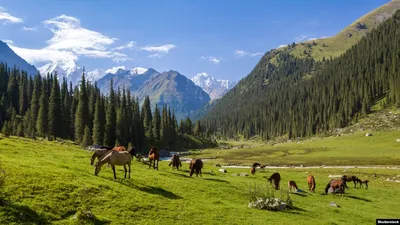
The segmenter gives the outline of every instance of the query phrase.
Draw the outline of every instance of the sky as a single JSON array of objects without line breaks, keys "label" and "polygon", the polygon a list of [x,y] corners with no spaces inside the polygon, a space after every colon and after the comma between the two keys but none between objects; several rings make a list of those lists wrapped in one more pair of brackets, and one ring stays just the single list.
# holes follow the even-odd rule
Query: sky
[{"label": "sky", "polygon": [[265,52],[279,46],[314,38],[332,36],[366,13],[390,1],[388,0],[254,0],[249,1],[241,0],[220,1],[210,0],[195,1],[189,0],[133,0],[129,1],[121,0],[0,0],[0,40],[6,41],[15,52],[32,64],[38,67],[56,60],[73,62],[89,71],[96,69],[109,69],[116,66],[155,68],[159,72],[175,70],[188,77],[204,72],[219,79],[239,80],[249,74]]}]

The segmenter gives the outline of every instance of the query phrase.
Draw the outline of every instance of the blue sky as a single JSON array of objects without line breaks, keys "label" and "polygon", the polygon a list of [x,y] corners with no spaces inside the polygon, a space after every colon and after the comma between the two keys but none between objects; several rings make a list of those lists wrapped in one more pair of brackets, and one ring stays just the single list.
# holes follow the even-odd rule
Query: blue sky
[{"label": "blue sky", "polygon": [[0,0],[0,40],[7,40],[16,52],[38,67],[55,60],[70,60],[90,71],[98,68],[105,69],[118,66],[153,68],[161,72],[173,69],[189,77],[203,72],[220,79],[239,80],[248,74],[265,52],[280,45],[308,39],[334,35],[358,18],[370,11],[390,1],[388,0],[278,0],[254,0],[250,1],[240,0],[221,1],[205,0],[200,1],[180,0],[131,1],[79,0]]}]

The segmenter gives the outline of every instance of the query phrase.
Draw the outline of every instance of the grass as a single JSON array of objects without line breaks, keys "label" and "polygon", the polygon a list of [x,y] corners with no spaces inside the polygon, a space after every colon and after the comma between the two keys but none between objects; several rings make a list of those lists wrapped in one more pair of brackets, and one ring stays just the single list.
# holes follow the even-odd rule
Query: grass
[{"label": "grass", "polygon": [[[293,141],[285,143],[272,145],[254,142],[253,144],[241,145],[237,142],[228,142],[233,146],[238,146],[228,149],[208,149],[200,151],[196,151],[192,153],[192,157],[209,158],[217,158],[212,162],[226,164],[245,164],[249,165],[255,162],[263,163],[269,165],[305,165],[310,166],[333,165],[398,165],[400,158],[400,143],[396,141],[400,136],[400,130],[386,131],[375,131],[366,130],[353,134],[344,134],[341,136],[334,136],[322,138],[315,137],[308,140]],[[364,135],[369,132],[374,136],[367,137]]]},{"label": "grass", "polygon": [[[242,177],[230,175],[244,172],[249,173],[248,169],[228,169],[228,173],[223,174],[218,172],[218,168],[212,166],[213,162],[205,162],[202,178],[189,178],[187,164],[184,164],[181,171],[173,171],[167,166],[168,162],[160,162],[160,171],[149,170],[147,165],[134,161],[132,167],[131,179],[123,179],[123,167],[117,167],[117,181],[112,180],[112,169],[104,167],[98,176],[93,176],[93,168],[89,164],[90,153],[71,143],[40,141],[13,137],[0,139],[0,156],[1,168],[6,171],[5,184],[2,191],[7,194],[9,202],[0,207],[0,224],[84,224],[73,217],[81,207],[88,207],[97,218],[85,222],[89,224],[181,224],[185,223],[196,224],[286,224],[290,223],[303,224],[315,224],[374,223],[376,218],[395,218],[399,216],[394,209],[399,207],[398,201],[393,198],[400,190],[399,184],[384,181],[389,177],[393,177],[399,174],[399,170],[367,169],[354,169],[347,172],[371,180],[368,190],[351,188],[345,196],[322,195],[324,186],[330,179],[328,174],[342,174],[343,170],[333,169],[279,169],[282,177],[281,187],[286,190],[286,184],[289,179],[295,180],[301,189],[306,190],[306,176],[310,173],[314,174],[317,182],[316,194],[290,194],[296,209],[285,212],[276,212],[262,211],[248,208],[249,188],[255,185],[265,187],[267,177],[272,174],[272,170],[258,171],[255,176]],[[333,200],[340,208],[328,206]],[[293,154],[301,154],[301,151],[292,151]]]}]

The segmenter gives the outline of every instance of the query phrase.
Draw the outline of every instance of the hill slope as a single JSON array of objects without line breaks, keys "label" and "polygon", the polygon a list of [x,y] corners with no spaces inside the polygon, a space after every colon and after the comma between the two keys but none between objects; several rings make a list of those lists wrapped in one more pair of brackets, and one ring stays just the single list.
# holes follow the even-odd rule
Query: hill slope
[{"label": "hill slope", "polygon": [[167,105],[174,111],[178,120],[195,114],[197,110],[201,109],[204,105],[210,101],[209,95],[201,88],[197,86],[189,79],[177,72],[170,70],[172,71],[165,72],[153,78],[144,84],[137,92],[140,102],[144,100],[145,96],[148,95],[153,106],[157,104],[161,107]]},{"label": "hill slope", "polygon": [[392,18],[385,21],[378,28],[373,30],[364,37],[355,45],[349,49],[340,57],[322,62],[317,62],[312,57],[301,58],[292,56],[292,47],[267,52],[248,76],[222,98],[206,117],[204,121],[215,134],[231,137],[241,134],[247,137],[259,135],[266,139],[275,136],[286,135],[290,138],[310,135],[320,132],[324,132],[336,128],[350,125],[356,120],[370,112],[370,107],[377,101],[386,97],[386,105],[394,104],[398,107],[398,99],[400,99],[400,80],[398,76],[399,66],[399,44],[400,36],[398,22],[400,18],[400,12],[396,12]]},{"label": "hill slope", "polygon": [[400,0],[394,0],[368,13],[355,21],[336,35],[332,37],[306,41],[302,43],[298,43],[294,48],[291,48],[291,53],[293,56],[302,58],[310,56],[316,60],[321,60],[324,58],[337,57],[344,53],[348,49],[359,41],[363,37],[389,18],[400,8]]},{"label": "hill slope", "polygon": [[28,63],[22,58],[15,53],[7,44],[1,41],[0,42],[0,62],[8,63],[8,67],[13,67],[15,66],[21,70],[26,71],[28,74],[32,76],[37,74],[38,72],[36,68]]}]

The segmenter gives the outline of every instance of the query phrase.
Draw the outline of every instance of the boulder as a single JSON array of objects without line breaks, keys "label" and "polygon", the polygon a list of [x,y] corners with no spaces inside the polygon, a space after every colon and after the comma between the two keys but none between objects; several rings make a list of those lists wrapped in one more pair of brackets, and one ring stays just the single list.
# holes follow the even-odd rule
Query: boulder
[{"label": "boulder", "polygon": [[353,35],[350,33],[347,34],[348,37],[352,37]]},{"label": "boulder", "polygon": [[332,202],[331,201],[330,206],[335,207],[340,207],[334,202]]},{"label": "boulder", "polygon": [[370,133],[366,133],[365,135],[366,137],[370,136],[374,136]]},{"label": "boulder", "polygon": [[400,139],[395,139],[397,140],[395,141],[400,143]]},{"label": "boulder", "polygon": [[286,209],[287,205],[284,201],[278,198],[270,198],[262,199],[260,198],[253,202],[250,202],[248,206],[250,208],[254,208],[272,211],[280,211]]},{"label": "boulder", "polygon": [[241,173],[240,176],[250,176],[246,173]]},{"label": "boulder", "polygon": [[219,169],[219,172],[226,173],[227,173],[226,169]]}]

